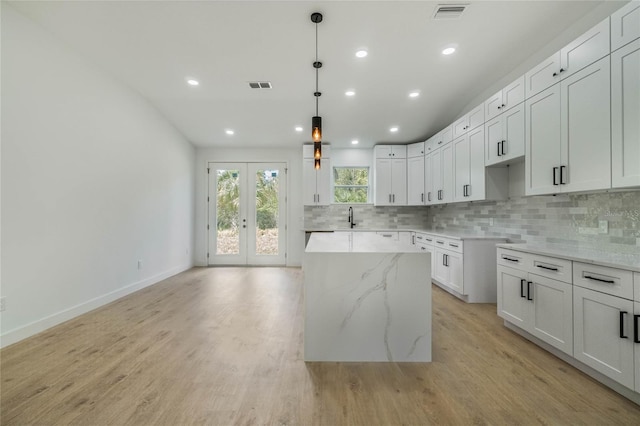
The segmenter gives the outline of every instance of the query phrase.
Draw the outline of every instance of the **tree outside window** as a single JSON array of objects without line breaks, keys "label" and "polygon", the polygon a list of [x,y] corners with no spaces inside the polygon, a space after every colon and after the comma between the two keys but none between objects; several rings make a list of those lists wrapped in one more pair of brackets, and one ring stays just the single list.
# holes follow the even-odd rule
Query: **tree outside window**
[{"label": "tree outside window", "polygon": [[334,203],[345,203],[352,204],[368,202],[369,184],[369,167],[333,167],[334,194]]}]

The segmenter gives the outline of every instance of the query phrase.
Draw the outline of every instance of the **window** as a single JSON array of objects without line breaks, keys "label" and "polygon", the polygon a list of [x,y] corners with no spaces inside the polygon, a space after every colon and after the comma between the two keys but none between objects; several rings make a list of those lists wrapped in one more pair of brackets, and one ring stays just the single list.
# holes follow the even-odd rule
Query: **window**
[{"label": "window", "polygon": [[334,203],[367,203],[369,190],[369,167],[333,167],[334,194]]}]

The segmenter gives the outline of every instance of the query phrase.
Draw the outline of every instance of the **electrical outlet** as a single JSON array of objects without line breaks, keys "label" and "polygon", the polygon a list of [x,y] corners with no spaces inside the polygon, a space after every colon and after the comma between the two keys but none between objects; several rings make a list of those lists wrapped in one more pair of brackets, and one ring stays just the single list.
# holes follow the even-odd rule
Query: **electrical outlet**
[{"label": "electrical outlet", "polygon": [[599,220],[598,225],[598,232],[602,234],[608,234],[608,221],[606,220]]},{"label": "electrical outlet", "polygon": [[138,260],[137,265],[138,270],[141,270],[143,266],[143,264],[142,260]]},{"label": "electrical outlet", "polygon": [[0,312],[5,311],[6,307],[6,297],[0,297]]}]

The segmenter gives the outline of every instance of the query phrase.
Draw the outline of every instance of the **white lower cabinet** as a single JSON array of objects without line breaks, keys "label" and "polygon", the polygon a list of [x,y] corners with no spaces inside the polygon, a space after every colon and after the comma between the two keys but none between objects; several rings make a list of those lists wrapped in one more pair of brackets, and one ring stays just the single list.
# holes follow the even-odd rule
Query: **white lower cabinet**
[{"label": "white lower cabinet", "polygon": [[574,357],[578,360],[629,388],[634,389],[634,349],[632,323],[634,305],[632,301],[576,286],[574,290]]},{"label": "white lower cabinet", "polygon": [[560,253],[549,256],[503,246],[498,248],[497,267],[498,315],[508,322],[571,356],[570,362],[577,366],[583,365],[636,392],[640,392],[640,273],[624,269],[601,265],[593,258],[580,261],[564,259]]},{"label": "white lower cabinet", "polygon": [[435,260],[434,271],[434,278],[441,284],[461,294],[465,294],[464,289],[463,262],[463,258],[462,254],[440,248],[436,246],[434,249]]},{"label": "white lower cabinet", "polygon": [[508,267],[498,266],[498,315],[549,344],[573,356],[573,333],[572,286],[569,284]]}]

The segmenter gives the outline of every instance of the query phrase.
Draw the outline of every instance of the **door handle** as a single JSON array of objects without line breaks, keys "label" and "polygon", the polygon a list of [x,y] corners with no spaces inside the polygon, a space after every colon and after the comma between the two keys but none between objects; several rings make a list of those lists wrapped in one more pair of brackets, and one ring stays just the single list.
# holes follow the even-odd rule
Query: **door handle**
[{"label": "door handle", "polygon": [[556,172],[558,169],[558,167],[553,167],[553,185],[560,185],[557,183],[556,176]]},{"label": "door handle", "polygon": [[620,321],[619,330],[619,337],[622,338],[627,338],[629,337],[624,334],[624,321],[625,315],[629,312],[624,311],[620,311],[619,314],[619,323]]},{"label": "door handle", "polygon": [[564,180],[564,171],[566,167],[567,166],[560,166],[560,184],[566,184],[566,182]]},{"label": "door handle", "polygon": [[638,320],[640,317],[640,315],[634,315],[634,343],[640,343],[639,334],[639,329]]},{"label": "door handle", "polygon": [[502,140],[501,143],[501,155],[504,156],[505,154],[504,145],[506,141],[507,140]]},{"label": "door handle", "polygon": [[529,297],[533,295],[531,295],[531,286],[532,282],[531,281],[527,281],[527,300],[532,301],[533,301],[533,297]]},{"label": "door handle", "polygon": [[520,296],[521,298],[525,298],[526,297],[524,293],[524,285],[526,281],[525,279],[521,279],[520,282]]}]

